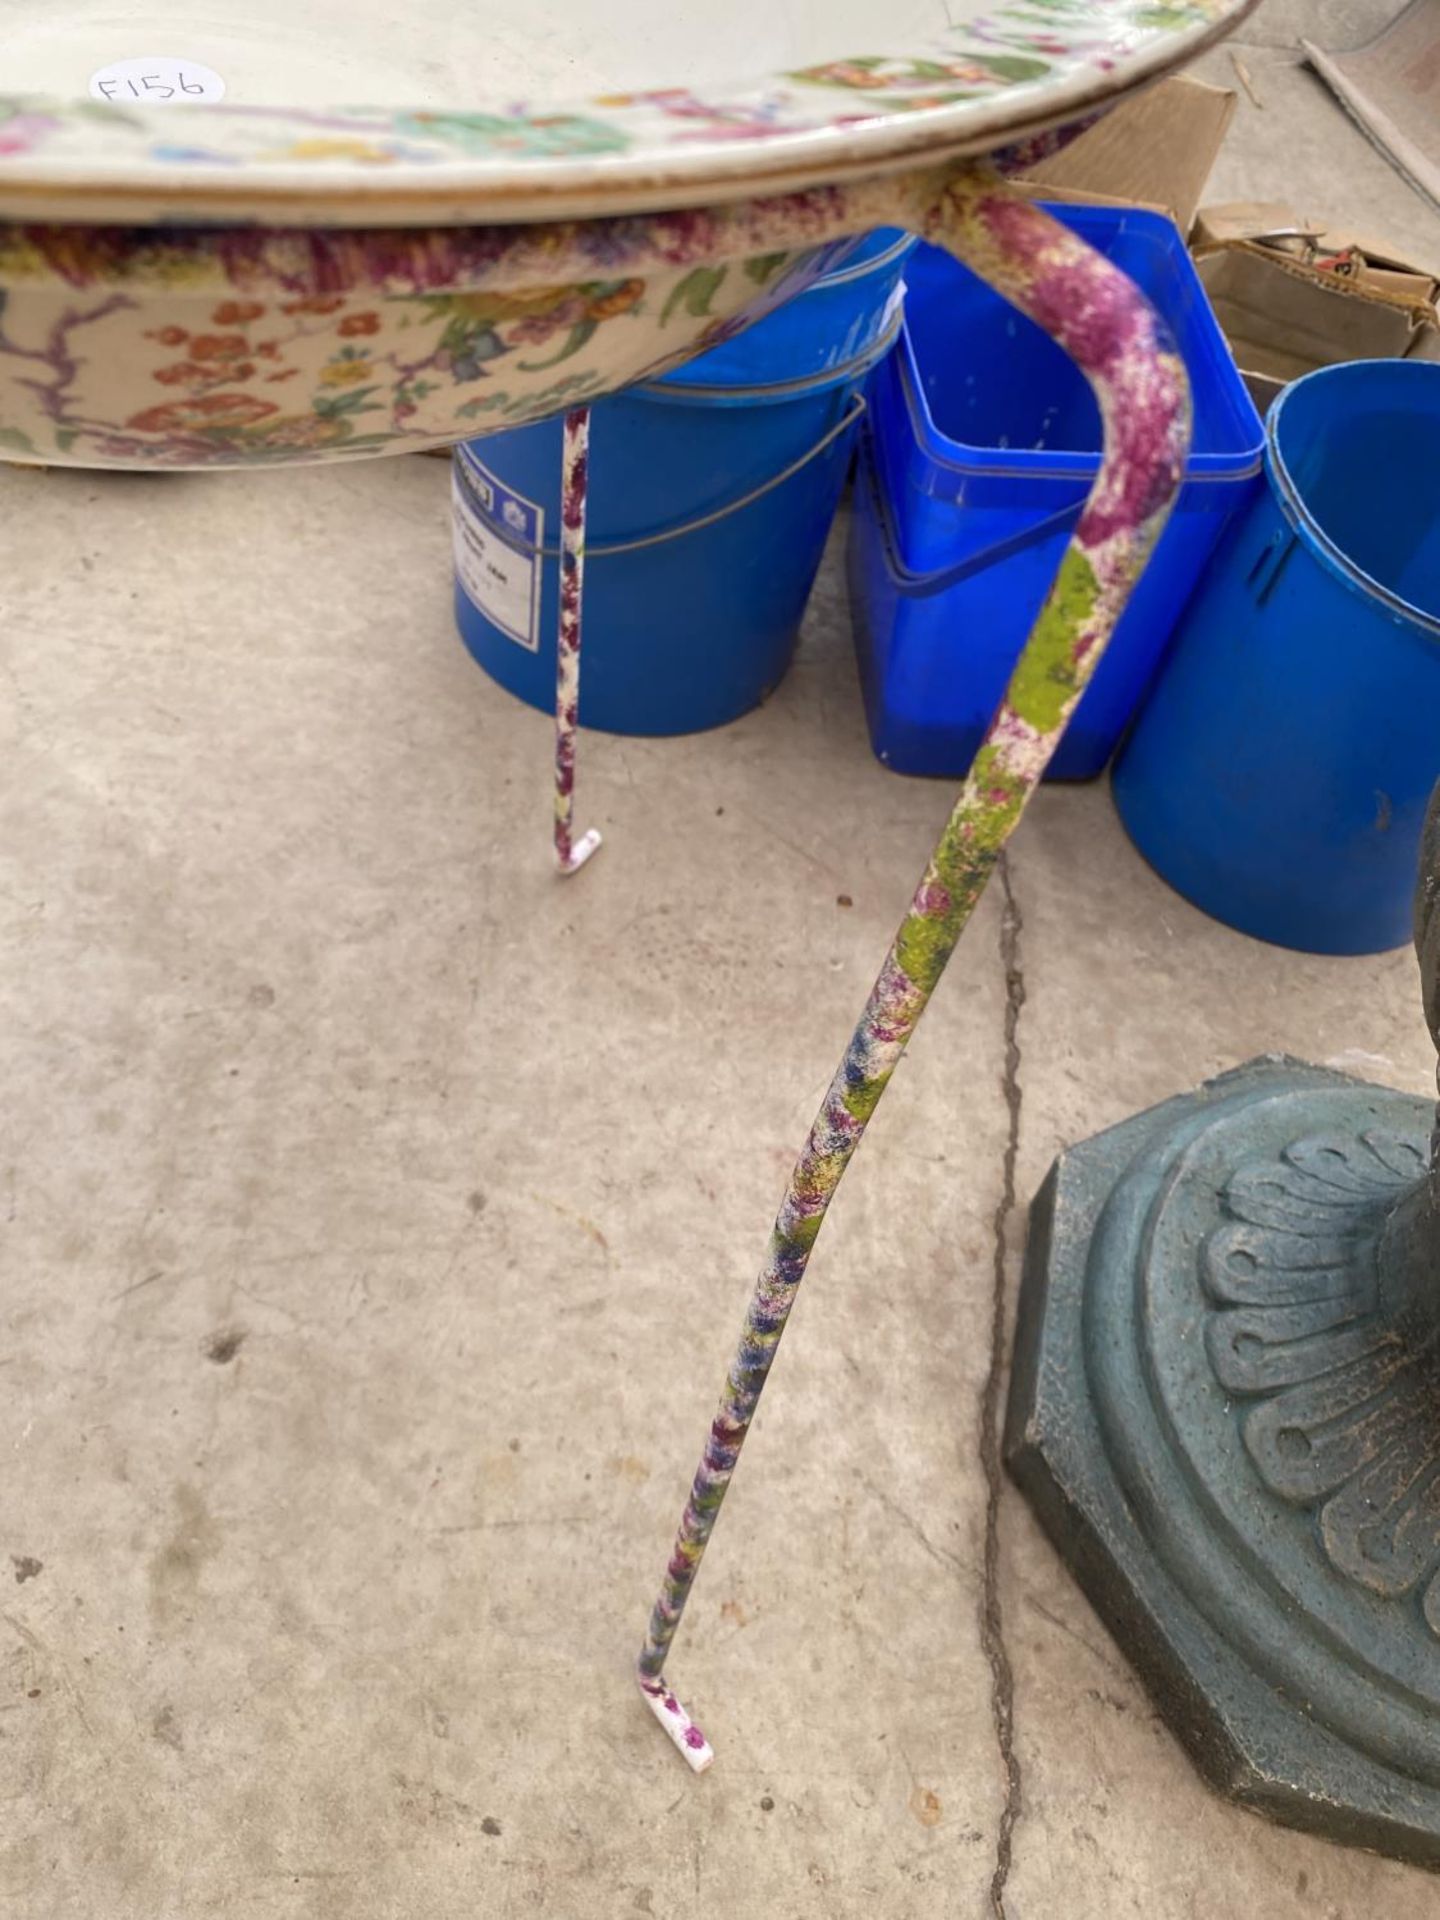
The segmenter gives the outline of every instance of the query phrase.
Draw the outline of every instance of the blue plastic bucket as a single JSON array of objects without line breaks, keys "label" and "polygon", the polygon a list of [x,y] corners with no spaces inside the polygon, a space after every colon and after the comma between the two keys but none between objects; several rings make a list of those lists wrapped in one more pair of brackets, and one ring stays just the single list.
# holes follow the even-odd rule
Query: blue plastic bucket
[{"label": "blue plastic bucket", "polygon": [[[676,372],[596,404],[592,414],[580,715],[586,727],[628,734],[671,735],[723,725],[763,701],[786,673],[845,478],[870,372],[896,338],[902,263],[913,241],[892,231],[866,237],[842,262],[789,304]],[[552,420],[464,445],[454,463],[457,622],[468,650],[492,678],[535,708],[554,709],[561,422]]]},{"label": "blue plastic bucket", "polygon": [[662,380],[661,384],[768,385],[778,380],[805,379],[839,370],[871,351],[894,319],[896,294],[908,259],[919,243],[912,235],[888,227],[870,232],[842,251],[839,263],[778,309]]},{"label": "blue plastic bucket", "polygon": [[[862,446],[849,558],[852,615],[872,743],[879,758],[899,772],[955,776],[964,774],[997,706],[1100,464],[1101,422],[1089,384],[1058,346],[949,255],[921,246],[907,263],[903,342],[873,384],[871,418]],[[1133,277],[1163,315],[1186,362],[1194,396],[1195,428],[1186,479],[1169,525],[1050,766],[1055,778],[1088,778],[1102,772],[1157,666],[1173,625],[1231,519],[1259,487],[1263,431],[1176,227],[1162,216],[1128,209],[1055,207],[1050,210]]]},{"label": "blue plastic bucket", "polygon": [[1285,391],[1267,418],[1266,467],[1268,482],[1188,613],[1167,666],[1115,769],[1114,790],[1121,817],[1140,851],[1171,885],[1210,914],[1258,938],[1314,953],[1351,954],[1385,951],[1408,941],[1424,810],[1440,769],[1440,364],[1390,359],[1337,365],[1308,374]]}]

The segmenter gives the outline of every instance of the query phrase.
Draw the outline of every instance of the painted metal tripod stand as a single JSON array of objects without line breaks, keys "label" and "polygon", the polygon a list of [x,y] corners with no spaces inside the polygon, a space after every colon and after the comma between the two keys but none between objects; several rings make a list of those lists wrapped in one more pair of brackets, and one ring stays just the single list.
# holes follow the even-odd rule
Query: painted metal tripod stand
[{"label": "painted metal tripod stand", "polygon": [[1189,402],[1184,370],[1143,296],[1117,269],[984,168],[904,182],[887,213],[958,256],[1053,337],[1085,373],[1097,395],[1106,433],[1102,469],[998,712],[904,918],[790,1179],[682,1518],[638,1664],[638,1682],[650,1706],[693,1769],[707,1767],[713,1753],[664,1677],[667,1657],[828,1205],[962,931],[1058,741],[1164,523],[1181,477],[1188,447]]}]

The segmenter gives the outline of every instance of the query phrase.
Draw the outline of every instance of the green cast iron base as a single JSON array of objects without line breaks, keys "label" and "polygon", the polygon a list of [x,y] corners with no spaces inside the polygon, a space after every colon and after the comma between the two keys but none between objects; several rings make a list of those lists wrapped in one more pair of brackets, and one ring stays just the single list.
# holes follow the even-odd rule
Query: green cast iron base
[{"label": "green cast iron base", "polygon": [[1006,1461],[1055,1543],[1203,1775],[1225,1796],[1297,1828],[1440,1867],[1440,1317],[1426,1169],[1433,1105],[1294,1061],[1266,1058],[1139,1116],[1061,1156],[1033,1207],[1006,1439]]}]

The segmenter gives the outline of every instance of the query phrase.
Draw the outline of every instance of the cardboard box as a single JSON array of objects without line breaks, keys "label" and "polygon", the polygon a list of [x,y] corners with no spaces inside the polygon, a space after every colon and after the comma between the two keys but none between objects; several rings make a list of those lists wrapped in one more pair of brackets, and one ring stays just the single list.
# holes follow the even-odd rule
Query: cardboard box
[{"label": "cardboard box", "polygon": [[1236,93],[1182,75],[1168,78],[1120,104],[1070,144],[1023,175],[1020,182],[1038,198],[1092,204],[1132,204],[1167,214],[1187,233],[1235,109]]},{"label": "cardboard box", "polygon": [[1268,398],[1287,382],[1318,367],[1359,358],[1418,357],[1440,359],[1440,271],[1413,260],[1379,238],[1348,233],[1296,214],[1283,203],[1236,203],[1203,209],[1195,222],[1190,241],[1201,278],[1222,327],[1257,400]]}]

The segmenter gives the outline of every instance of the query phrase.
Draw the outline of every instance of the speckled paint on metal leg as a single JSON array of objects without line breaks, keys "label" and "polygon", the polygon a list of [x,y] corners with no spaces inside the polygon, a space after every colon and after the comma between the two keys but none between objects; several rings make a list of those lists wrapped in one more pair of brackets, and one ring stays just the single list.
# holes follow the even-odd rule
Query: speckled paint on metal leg
[{"label": "speckled paint on metal leg", "polygon": [[1189,436],[1189,395],[1184,370],[1145,299],[1123,274],[1058,223],[980,169],[942,181],[928,205],[910,208],[910,225],[954,253],[1054,337],[1092,382],[1105,424],[1105,454],[1099,475],[999,709],[910,905],[792,1174],[683,1515],[639,1661],[640,1684],[648,1696],[658,1692],[664,1665],[828,1205],[980,894],[1056,745],[1164,523],[1182,476]]},{"label": "speckled paint on metal leg", "polygon": [[576,872],[602,844],[599,831],[589,830],[576,841],[572,836],[578,711],[590,425],[590,408],[584,406],[567,412],[563,425],[561,508],[561,537],[555,726],[554,848],[561,873]]}]

